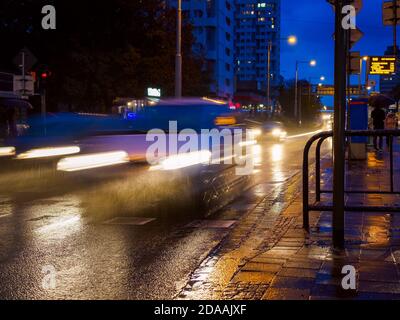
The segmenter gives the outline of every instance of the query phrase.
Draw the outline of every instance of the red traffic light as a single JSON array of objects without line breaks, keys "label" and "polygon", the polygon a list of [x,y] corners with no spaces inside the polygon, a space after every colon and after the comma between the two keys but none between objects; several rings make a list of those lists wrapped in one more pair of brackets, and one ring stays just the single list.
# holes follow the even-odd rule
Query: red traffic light
[{"label": "red traffic light", "polygon": [[44,79],[48,78],[48,73],[44,72],[41,74],[41,78]]}]

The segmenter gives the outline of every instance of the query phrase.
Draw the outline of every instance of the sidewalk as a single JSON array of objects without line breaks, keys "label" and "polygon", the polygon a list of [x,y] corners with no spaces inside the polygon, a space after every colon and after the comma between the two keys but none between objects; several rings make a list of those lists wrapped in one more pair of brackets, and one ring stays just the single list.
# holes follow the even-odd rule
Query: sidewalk
[{"label": "sidewalk", "polygon": [[[331,299],[400,299],[400,214],[370,213],[346,213],[345,235],[346,239],[346,249],[344,255],[335,255],[331,249],[331,212],[318,212],[310,213],[311,234],[307,234],[302,228],[301,173],[283,184],[274,186],[264,184],[257,186],[227,210],[236,210],[246,205],[249,211],[223,242],[202,264],[195,272],[177,299],[212,299],[277,300],[294,299],[298,300]],[[352,162],[349,166],[347,180],[349,189],[389,190],[389,174],[387,153],[381,156],[370,151],[367,161]],[[355,195],[345,199],[353,204],[362,202],[372,205],[400,203],[400,195]],[[357,271],[357,290],[344,290],[341,285],[342,277],[341,270],[344,265],[353,265]],[[332,172],[330,160],[324,160],[322,165],[324,188],[332,188]],[[395,190],[400,190],[400,149],[398,143],[395,147]],[[263,195],[262,201],[256,202],[256,195]]]}]

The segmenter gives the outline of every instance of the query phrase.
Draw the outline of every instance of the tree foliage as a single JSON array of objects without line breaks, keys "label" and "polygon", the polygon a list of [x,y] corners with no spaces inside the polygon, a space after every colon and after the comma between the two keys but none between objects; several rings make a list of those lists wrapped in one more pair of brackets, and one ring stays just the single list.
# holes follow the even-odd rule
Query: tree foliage
[{"label": "tree foliage", "polygon": [[[78,0],[5,0],[0,6],[0,38],[4,45],[0,51],[0,69],[8,69],[13,58],[22,47],[28,47],[37,57],[39,61],[38,67],[47,64],[52,74],[48,82],[50,102],[63,103],[80,110],[107,111],[116,96],[143,97],[148,86],[161,87],[164,95],[173,95],[174,87],[176,11],[165,7],[163,0],[110,0],[100,1]],[[209,75],[203,69],[204,64],[203,57],[194,55],[191,49],[193,45],[192,28],[187,22],[183,29],[183,44],[184,78],[183,95],[202,95],[208,92]],[[42,17],[41,8],[49,4],[55,6],[57,13],[56,30],[43,30],[41,26]]]},{"label": "tree foliage", "polygon": [[[302,80],[298,82],[298,103],[301,107],[302,115],[302,121],[305,123],[314,121],[316,117],[319,113],[323,106],[321,99],[314,94],[313,93],[309,94],[310,85],[308,81]],[[278,99],[283,108],[284,116],[287,118],[294,118],[294,111],[295,89],[295,84],[293,80],[284,83],[279,90],[279,97]]]}]

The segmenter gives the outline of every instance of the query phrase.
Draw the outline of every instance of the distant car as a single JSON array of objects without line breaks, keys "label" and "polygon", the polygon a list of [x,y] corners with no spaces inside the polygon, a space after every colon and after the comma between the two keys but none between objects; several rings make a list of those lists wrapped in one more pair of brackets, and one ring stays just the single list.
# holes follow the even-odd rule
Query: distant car
[{"label": "distant car", "polygon": [[256,122],[249,120],[251,121],[247,121],[250,128],[252,128],[256,134],[257,138],[257,139],[277,141],[278,142],[284,141],[287,137],[287,132],[284,126],[281,122],[273,121],[264,122],[264,123]]}]

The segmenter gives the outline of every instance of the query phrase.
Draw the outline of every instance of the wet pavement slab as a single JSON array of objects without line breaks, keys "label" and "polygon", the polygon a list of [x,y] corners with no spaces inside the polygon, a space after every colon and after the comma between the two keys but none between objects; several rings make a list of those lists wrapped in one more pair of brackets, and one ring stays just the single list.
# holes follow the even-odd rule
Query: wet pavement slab
[{"label": "wet pavement slab", "polygon": [[[307,300],[343,299],[348,300],[400,300],[400,215],[394,213],[354,212],[346,212],[345,221],[346,250],[337,252],[332,249],[332,212],[310,212],[310,234],[302,228],[302,205],[301,176],[294,176],[290,179],[280,183],[254,207],[249,210],[245,218],[239,222],[221,245],[204,260],[200,266],[192,275],[193,280],[201,273],[194,285],[187,285],[176,298],[181,299]],[[369,152],[367,160],[348,163],[347,174],[347,188],[355,190],[381,191],[389,190],[390,184],[388,156]],[[400,204],[400,195],[358,194],[345,196],[347,203],[357,205],[378,205],[394,206]],[[331,159],[324,158],[322,166],[323,189],[332,189]],[[354,268],[355,289],[347,289],[343,284],[346,274],[345,266]],[[400,147],[396,145],[395,152],[395,188],[400,191],[400,181],[396,177],[400,177]],[[314,176],[311,170],[310,181],[312,186]],[[330,195],[324,195],[325,200],[330,201]],[[251,192],[261,189],[257,186]]]}]

